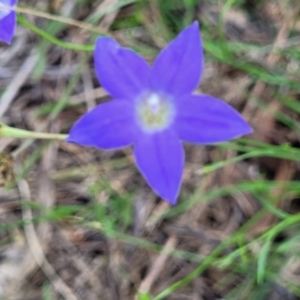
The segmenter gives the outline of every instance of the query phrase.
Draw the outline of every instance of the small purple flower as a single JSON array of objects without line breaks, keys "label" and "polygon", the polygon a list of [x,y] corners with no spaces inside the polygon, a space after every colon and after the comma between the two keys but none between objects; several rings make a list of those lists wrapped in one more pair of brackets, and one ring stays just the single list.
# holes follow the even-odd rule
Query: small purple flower
[{"label": "small purple flower", "polygon": [[171,204],[175,204],[180,190],[184,165],[184,151],[181,141],[200,144],[210,144],[223,142],[253,132],[251,128],[237,111],[224,102],[209,95],[198,95],[192,93],[199,83],[203,68],[204,58],[199,30],[198,21],[188,27],[159,54],[152,67],[136,53],[119,45],[114,39],[107,37],[98,38],[94,54],[96,74],[102,85],[115,99],[98,106],[80,118],[74,125],[69,134],[67,141],[83,145],[105,149],[114,149],[134,145],[134,154],[137,166],[140,171],[150,186],[156,193]]},{"label": "small purple flower", "polygon": [[13,8],[16,4],[17,4],[18,0],[0,0],[0,35],[0,40],[4,41],[5,43],[10,44],[14,34],[16,26],[16,12],[4,7],[5,6],[1,6],[2,5],[8,6]]}]

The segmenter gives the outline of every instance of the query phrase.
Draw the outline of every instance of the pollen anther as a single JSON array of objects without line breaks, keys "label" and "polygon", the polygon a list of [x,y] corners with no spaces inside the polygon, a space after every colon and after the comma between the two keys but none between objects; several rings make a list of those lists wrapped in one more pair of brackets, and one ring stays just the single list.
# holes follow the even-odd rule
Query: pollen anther
[{"label": "pollen anther", "polygon": [[174,109],[171,101],[165,96],[160,95],[156,93],[150,93],[138,99],[137,104],[137,119],[141,126],[144,131],[153,132],[160,131],[164,129],[169,126],[173,119],[174,115]]}]

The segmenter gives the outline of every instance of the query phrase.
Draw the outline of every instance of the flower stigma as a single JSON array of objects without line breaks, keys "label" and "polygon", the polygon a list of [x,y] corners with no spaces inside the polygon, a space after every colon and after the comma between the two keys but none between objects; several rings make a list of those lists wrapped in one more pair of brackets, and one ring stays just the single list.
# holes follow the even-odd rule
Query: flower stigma
[{"label": "flower stigma", "polygon": [[174,108],[171,102],[167,97],[160,95],[156,93],[151,93],[145,95],[138,100],[137,107],[137,116],[139,123],[144,131],[149,132],[155,132],[160,131],[166,128],[170,125],[174,118]]}]

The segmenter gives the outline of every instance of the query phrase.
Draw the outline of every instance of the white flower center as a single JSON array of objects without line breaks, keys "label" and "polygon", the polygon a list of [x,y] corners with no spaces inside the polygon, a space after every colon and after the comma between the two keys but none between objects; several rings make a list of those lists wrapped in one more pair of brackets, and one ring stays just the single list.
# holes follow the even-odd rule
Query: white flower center
[{"label": "white flower center", "polygon": [[155,93],[151,93],[145,95],[138,99],[137,104],[137,117],[142,129],[148,132],[153,132],[160,131],[164,129],[170,125],[173,120],[174,116],[174,107],[172,102],[166,97]]},{"label": "white flower center", "polygon": [[10,0],[0,0],[0,19],[2,19],[8,15],[8,14],[12,11],[8,8],[4,6],[10,6]]}]

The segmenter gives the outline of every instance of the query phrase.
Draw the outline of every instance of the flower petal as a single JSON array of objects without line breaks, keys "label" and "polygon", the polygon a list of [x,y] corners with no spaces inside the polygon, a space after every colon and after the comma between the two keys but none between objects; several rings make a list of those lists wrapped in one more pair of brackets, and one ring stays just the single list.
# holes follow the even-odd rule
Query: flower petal
[{"label": "flower petal", "polygon": [[12,7],[16,5],[18,1],[19,0],[1,0],[0,2],[0,6],[2,4],[8,6],[12,6]]},{"label": "flower petal", "polygon": [[178,114],[173,125],[179,136],[183,141],[204,144],[209,144],[223,142],[252,132],[252,129],[239,113],[233,108],[225,102],[208,95],[192,95],[181,98],[177,103],[177,108]]},{"label": "flower petal", "polygon": [[98,79],[105,90],[106,89],[114,98],[129,99],[134,98],[148,88],[149,84],[150,68],[146,61],[132,50],[120,47],[120,46],[114,39],[106,37],[101,37],[97,39],[94,55],[95,65],[95,69]]},{"label": "flower petal", "polygon": [[140,171],[152,189],[160,196],[171,204],[175,204],[180,190],[182,176],[184,164],[184,151],[178,137],[174,131],[168,130],[153,134],[141,136],[136,142],[134,148],[134,152],[137,166]]},{"label": "flower petal", "polygon": [[194,22],[194,23],[181,32],[166,48],[161,51],[153,65],[152,80],[153,90],[160,91],[178,96],[185,94],[190,94],[197,86],[199,84],[201,75],[203,70],[204,58],[198,22]]},{"label": "flower petal", "polygon": [[5,43],[10,44],[14,34],[16,25],[16,13],[14,12],[10,12],[9,14],[2,18],[0,18],[0,29],[1,27],[0,34],[0,40],[4,41]]},{"label": "flower petal", "polygon": [[136,127],[132,111],[132,106],[130,102],[122,100],[113,100],[97,106],[89,112],[82,116],[73,126],[70,131],[67,141],[86,146],[96,147],[106,149],[115,149],[127,146],[133,143],[136,135]]}]

